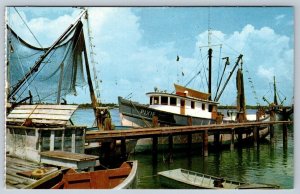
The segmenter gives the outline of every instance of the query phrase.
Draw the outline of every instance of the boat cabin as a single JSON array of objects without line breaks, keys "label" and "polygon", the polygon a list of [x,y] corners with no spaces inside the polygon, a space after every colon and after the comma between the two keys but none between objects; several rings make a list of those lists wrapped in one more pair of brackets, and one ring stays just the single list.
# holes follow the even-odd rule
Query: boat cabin
[{"label": "boat cabin", "polygon": [[150,92],[146,94],[149,98],[149,107],[155,109],[183,115],[187,115],[195,117],[209,118],[215,118],[217,111],[217,104],[219,103],[207,99],[211,95],[180,86],[175,84],[176,94],[172,94],[163,92]]}]

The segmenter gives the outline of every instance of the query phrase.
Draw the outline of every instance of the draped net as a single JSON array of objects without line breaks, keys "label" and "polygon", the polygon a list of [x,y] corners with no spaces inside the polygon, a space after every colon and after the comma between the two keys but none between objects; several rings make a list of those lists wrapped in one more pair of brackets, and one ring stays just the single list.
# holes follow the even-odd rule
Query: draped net
[{"label": "draped net", "polygon": [[[86,83],[84,76],[84,71],[83,67],[84,61],[83,53],[85,45],[82,24],[80,21],[60,42],[49,54],[43,61],[37,72],[27,79],[20,89],[9,101],[13,101],[17,102],[29,96],[29,89],[33,98],[33,103],[56,103],[67,95],[67,94],[76,95],[76,86],[84,86]],[[48,48],[38,48],[26,42],[11,29],[8,26],[7,37],[7,76],[9,87],[8,93],[11,92],[14,87],[34,65],[41,55],[45,53]]]}]

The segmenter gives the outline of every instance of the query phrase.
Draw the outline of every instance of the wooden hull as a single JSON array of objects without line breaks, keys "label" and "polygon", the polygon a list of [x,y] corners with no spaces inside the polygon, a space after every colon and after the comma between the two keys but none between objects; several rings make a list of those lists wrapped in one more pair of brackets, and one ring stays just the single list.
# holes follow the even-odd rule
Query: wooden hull
[{"label": "wooden hull", "polygon": [[39,180],[39,183],[35,183],[34,185],[30,185],[26,188],[39,189],[122,189],[135,188],[137,171],[137,161],[129,161],[123,163],[119,168],[103,170],[94,171],[90,172],[77,172],[72,169],[65,170],[61,170],[59,173],[48,175],[52,177],[50,178],[45,177]]},{"label": "wooden hull", "polygon": [[196,172],[183,169],[173,169],[175,170],[171,170],[160,172],[158,174],[161,183],[169,188],[188,189],[273,189],[280,188],[276,185],[264,184],[252,184],[241,182],[228,180],[218,177],[216,177]]}]

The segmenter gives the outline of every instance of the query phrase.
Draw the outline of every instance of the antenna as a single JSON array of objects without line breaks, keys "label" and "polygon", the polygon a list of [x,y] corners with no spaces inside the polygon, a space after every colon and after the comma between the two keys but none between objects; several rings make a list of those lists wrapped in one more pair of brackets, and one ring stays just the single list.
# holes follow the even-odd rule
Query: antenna
[{"label": "antenna", "polygon": [[208,9],[208,47],[211,48],[211,36],[212,32],[211,34],[210,20],[211,15],[210,14],[210,6]]}]

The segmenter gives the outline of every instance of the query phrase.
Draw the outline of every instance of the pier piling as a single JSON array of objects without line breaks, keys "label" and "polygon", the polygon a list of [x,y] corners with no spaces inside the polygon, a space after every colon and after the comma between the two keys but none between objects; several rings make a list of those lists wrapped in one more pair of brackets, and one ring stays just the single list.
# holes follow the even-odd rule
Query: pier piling
[{"label": "pier piling", "polygon": [[254,146],[257,147],[259,142],[259,138],[258,129],[255,125],[255,127],[253,127],[253,136]]},{"label": "pier piling", "polygon": [[206,157],[208,156],[208,130],[205,130],[203,134],[203,156]]},{"label": "pier piling", "polygon": [[125,138],[121,138],[121,157],[122,159],[126,159],[127,158],[126,153],[126,139]]},{"label": "pier piling", "polygon": [[152,141],[152,162],[155,163],[157,162],[158,146],[158,138],[157,136],[153,136]]},{"label": "pier piling", "polygon": [[234,141],[235,135],[235,131],[233,128],[231,132],[231,137],[230,150],[233,151],[234,149]]},{"label": "pier piling", "polygon": [[188,150],[188,154],[190,157],[192,150],[192,134],[188,134],[187,136]]},{"label": "pier piling", "polygon": [[216,132],[214,135],[214,145],[217,149],[220,145],[220,132]]},{"label": "pier piling", "polygon": [[[274,143],[274,125],[272,124],[271,123],[269,128],[270,130],[270,139],[271,143]],[[276,115],[275,116],[275,112],[276,111],[272,110],[270,112],[270,121],[275,121],[275,117]]]},{"label": "pier piling", "polygon": [[168,154],[169,152],[168,158],[168,162],[171,162],[173,159],[173,137],[174,136],[170,135],[168,137],[168,143],[169,141],[168,148]]},{"label": "pier piling", "polygon": [[283,147],[286,148],[287,148],[288,138],[288,125],[287,124],[283,124]]}]

